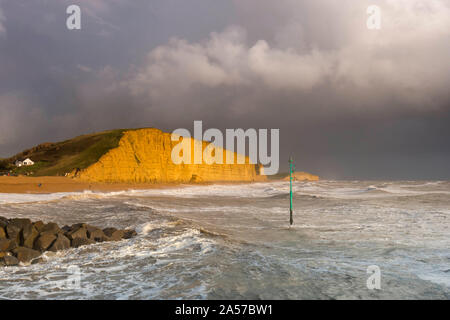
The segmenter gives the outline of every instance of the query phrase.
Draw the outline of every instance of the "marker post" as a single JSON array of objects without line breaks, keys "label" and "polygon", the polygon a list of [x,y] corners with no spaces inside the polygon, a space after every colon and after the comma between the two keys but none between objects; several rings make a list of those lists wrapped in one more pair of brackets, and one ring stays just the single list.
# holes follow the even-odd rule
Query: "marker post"
[{"label": "marker post", "polygon": [[289,160],[290,179],[290,225],[294,224],[293,223],[293,195],[292,188],[293,176],[293,172],[295,168],[293,162],[292,155]]}]

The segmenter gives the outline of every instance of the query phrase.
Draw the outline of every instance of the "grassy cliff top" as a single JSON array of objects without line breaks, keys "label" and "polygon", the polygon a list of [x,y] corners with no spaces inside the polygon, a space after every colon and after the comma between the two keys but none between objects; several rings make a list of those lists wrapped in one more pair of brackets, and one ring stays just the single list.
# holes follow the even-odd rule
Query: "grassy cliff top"
[{"label": "grassy cliff top", "polygon": [[[20,174],[31,174],[35,176],[49,176],[64,175],[71,172],[75,169],[84,169],[98,161],[105,153],[114,148],[118,147],[119,142],[123,135],[129,129],[118,129],[80,136],[65,141],[54,143],[44,143],[17,154],[10,158],[1,160],[3,169],[13,170],[13,173]],[[32,166],[25,166],[17,168],[13,165],[16,160],[23,160],[29,158],[36,163]]]}]

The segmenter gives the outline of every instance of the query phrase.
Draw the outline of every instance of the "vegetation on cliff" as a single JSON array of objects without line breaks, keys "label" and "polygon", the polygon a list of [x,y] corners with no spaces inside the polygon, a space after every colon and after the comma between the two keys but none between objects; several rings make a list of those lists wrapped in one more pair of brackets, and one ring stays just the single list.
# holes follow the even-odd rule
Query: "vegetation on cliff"
[{"label": "vegetation on cliff", "polygon": [[[51,176],[64,175],[77,169],[84,169],[95,163],[105,154],[110,150],[117,147],[126,129],[118,129],[98,133],[79,136],[75,138],[60,142],[54,143],[44,143],[32,148],[17,154],[10,158],[0,160],[0,170],[11,170],[17,174],[27,174],[35,176]],[[14,167],[14,161],[29,158],[36,163],[32,166]]]}]

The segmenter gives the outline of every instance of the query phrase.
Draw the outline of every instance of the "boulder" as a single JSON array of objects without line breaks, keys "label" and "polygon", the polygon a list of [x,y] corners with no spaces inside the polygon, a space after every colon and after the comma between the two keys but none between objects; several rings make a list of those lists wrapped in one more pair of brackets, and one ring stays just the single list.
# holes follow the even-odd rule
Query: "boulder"
[{"label": "boulder", "polygon": [[86,225],[85,228],[86,228],[88,232],[91,232],[97,230],[101,229],[95,226],[90,225]]},{"label": "boulder", "polygon": [[33,225],[39,233],[43,231],[42,230],[45,225],[42,221],[37,221],[33,223]]},{"label": "boulder", "polygon": [[83,223],[76,223],[78,224],[74,224],[70,227],[72,231],[73,230],[76,230],[80,228],[86,228],[87,230],[87,224]]},{"label": "boulder", "polygon": [[117,231],[117,229],[112,227],[107,228],[103,229],[104,234],[109,237],[111,237],[112,234],[116,231]]},{"label": "boulder", "polygon": [[81,246],[93,244],[96,242],[90,239],[85,238],[81,238],[77,237],[78,238],[74,238],[71,242],[71,246],[75,248],[77,248]]},{"label": "boulder", "polygon": [[5,228],[6,228],[6,227],[8,223],[8,219],[4,217],[0,216],[0,227]]},{"label": "boulder", "polygon": [[17,259],[21,262],[28,262],[40,256],[41,254],[39,251],[24,247],[18,247],[14,249],[13,252]]},{"label": "boulder", "polygon": [[56,237],[53,233],[49,232],[43,232],[45,233],[41,233],[34,243],[33,249],[37,250],[41,252],[42,252],[48,249],[56,239]]},{"label": "boulder", "polygon": [[4,252],[9,251],[17,247],[17,243],[15,241],[7,239],[0,239],[0,251]]},{"label": "boulder", "polygon": [[123,230],[117,230],[113,232],[110,237],[109,237],[111,241],[119,241],[123,239],[125,234],[125,231]]},{"label": "boulder", "polygon": [[118,241],[122,239],[129,239],[137,235],[136,231],[134,230],[119,230],[115,228],[106,228],[104,229],[103,230],[104,234],[108,237],[113,241]]},{"label": "boulder", "polygon": [[39,235],[39,234],[38,230],[34,226],[30,224],[22,229],[22,231],[21,242],[22,246],[29,248],[33,248],[34,242]]},{"label": "boulder", "polygon": [[46,224],[41,221],[32,222],[28,219],[17,218],[13,219],[7,219],[0,216],[0,266],[8,266],[17,265],[21,262],[26,263],[30,262],[33,264],[43,260],[41,254],[46,250],[54,252],[67,249],[73,247],[77,248],[81,246],[95,244],[96,242],[111,241],[118,241],[124,239],[129,239],[137,235],[136,231],[131,229],[126,230],[122,230],[110,227],[103,229],[83,223],[74,224],[71,226],[65,226],[61,229],[56,223],[51,222]]},{"label": "boulder", "polygon": [[51,222],[46,224],[41,228],[40,232],[43,233],[49,233],[56,234],[62,232],[62,231],[56,223],[53,223]]},{"label": "boulder", "polygon": [[87,235],[88,239],[89,239],[100,242],[106,241],[107,238],[104,233],[101,229],[93,226],[87,226]]},{"label": "boulder", "polygon": [[102,236],[93,238],[95,239],[94,240],[94,241],[99,242],[104,242],[111,241],[111,238],[105,235]]},{"label": "boulder", "polygon": [[9,220],[8,225],[11,225],[16,226],[21,229],[22,229],[26,226],[31,225],[31,220],[29,219],[18,218],[14,218]]},{"label": "boulder", "polygon": [[65,234],[70,240],[72,240],[76,238],[80,238],[87,239],[87,231],[85,227],[79,226],[81,227],[75,228],[71,228],[73,229]]},{"label": "boulder", "polygon": [[20,226],[9,223],[6,228],[7,238],[11,240],[13,240],[18,243],[20,243],[21,228]]},{"label": "boulder", "polygon": [[19,260],[16,257],[7,255],[1,259],[4,265],[9,266],[15,266],[19,264]]},{"label": "boulder", "polygon": [[70,248],[71,244],[70,240],[65,236],[62,234],[58,234],[56,239],[53,243],[48,249],[48,251],[52,251],[55,252],[59,250],[64,250]]},{"label": "boulder", "polygon": [[123,238],[125,239],[129,239],[136,236],[137,234],[138,233],[134,230],[130,229],[128,230],[124,230],[124,233]]}]

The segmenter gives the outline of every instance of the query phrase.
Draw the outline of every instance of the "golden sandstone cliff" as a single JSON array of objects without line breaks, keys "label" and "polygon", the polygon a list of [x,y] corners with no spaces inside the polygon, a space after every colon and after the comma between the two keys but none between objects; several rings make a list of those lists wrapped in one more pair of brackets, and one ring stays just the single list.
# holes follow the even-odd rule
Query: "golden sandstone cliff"
[{"label": "golden sandstone cliff", "polygon": [[[259,175],[259,165],[249,164],[249,159],[245,156],[245,164],[238,164],[234,160],[234,164],[226,164],[226,157],[232,157],[236,160],[240,155],[217,147],[216,150],[223,150],[224,164],[194,164],[194,151],[191,155],[191,164],[174,164],[171,157],[172,149],[180,142],[171,140],[171,133],[165,133],[158,129],[150,128],[126,131],[120,141],[118,147],[110,150],[99,159],[99,161],[76,174],[81,180],[97,182],[158,183],[172,183],[234,181],[258,181],[265,180],[265,176]],[[203,150],[208,146],[208,142],[200,142],[188,137],[193,147],[195,143],[200,143]]]},{"label": "golden sandstone cliff", "polygon": [[[293,177],[293,181],[319,181],[319,176],[315,175],[305,172],[294,172]],[[287,176],[282,180],[289,181],[290,178],[289,175]]]}]

